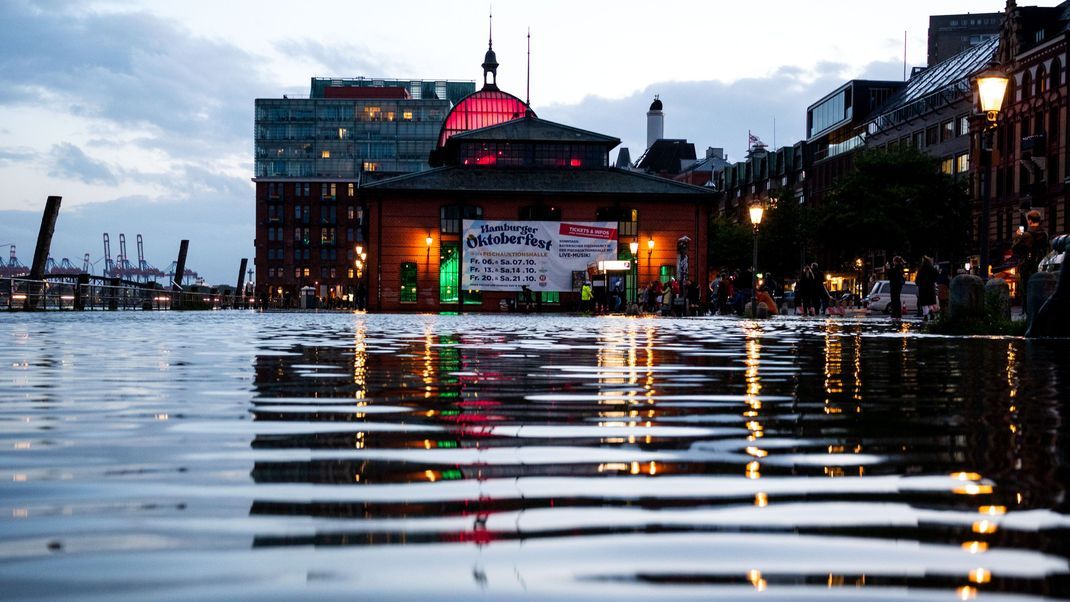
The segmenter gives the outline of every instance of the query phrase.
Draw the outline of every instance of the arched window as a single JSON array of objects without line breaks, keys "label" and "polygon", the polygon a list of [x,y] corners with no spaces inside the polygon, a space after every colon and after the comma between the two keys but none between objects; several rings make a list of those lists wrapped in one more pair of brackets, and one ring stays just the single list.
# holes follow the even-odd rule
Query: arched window
[{"label": "arched window", "polygon": [[1021,88],[1021,96],[1020,100],[1027,100],[1031,97],[1032,91],[1032,78],[1029,72],[1027,71],[1023,73]]},{"label": "arched window", "polygon": [[1039,96],[1043,94],[1048,88],[1048,78],[1043,66],[1038,67],[1038,68],[1035,80],[1036,95]]},{"label": "arched window", "polygon": [[1052,90],[1057,90],[1060,86],[1062,82],[1062,66],[1059,60],[1055,58],[1052,63],[1049,75],[1049,81],[1048,88]]}]

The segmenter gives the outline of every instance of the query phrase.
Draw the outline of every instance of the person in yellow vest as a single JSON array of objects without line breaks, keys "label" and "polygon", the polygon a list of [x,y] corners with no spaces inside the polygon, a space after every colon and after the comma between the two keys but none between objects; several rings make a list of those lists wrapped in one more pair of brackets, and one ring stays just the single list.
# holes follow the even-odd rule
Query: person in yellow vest
[{"label": "person in yellow vest", "polygon": [[590,313],[593,297],[593,290],[590,281],[585,281],[580,290],[581,297],[580,310],[583,313]]}]

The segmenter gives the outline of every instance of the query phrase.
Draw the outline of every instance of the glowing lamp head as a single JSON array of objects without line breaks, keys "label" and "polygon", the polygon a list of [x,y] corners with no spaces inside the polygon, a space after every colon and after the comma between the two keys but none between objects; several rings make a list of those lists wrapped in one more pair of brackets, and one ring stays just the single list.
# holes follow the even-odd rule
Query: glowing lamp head
[{"label": "glowing lamp head", "polygon": [[652,251],[654,249],[655,243],[654,241],[651,237],[648,241],[647,245],[648,251]]},{"label": "glowing lamp head", "polygon": [[425,239],[426,245],[429,247],[433,244],[434,240],[432,236],[428,235]]},{"label": "glowing lamp head", "polygon": [[981,108],[986,114],[990,121],[994,121],[1002,106],[1009,80],[1007,76],[997,69],[991,68],[979,74],[976,78]]},{"label": "glowing lamp head", "polygon": [[357,245],[355,251],[356,249],[356,254],[359,255],[363,254],[363,246],[361,245]]},{"label": "glowing lamp head", "polygon": [[760,205],[752,205],[749,209],[749,214],[752,225],[757,226],[761,223],[763,216],[764,212],[764,208]]},{"label": "glowing lamp head", "polygon": [[639,244],[638,241],[633,241],[629,243],[629,247],[630,251],[633,256],[637,253],[639,248]]}]

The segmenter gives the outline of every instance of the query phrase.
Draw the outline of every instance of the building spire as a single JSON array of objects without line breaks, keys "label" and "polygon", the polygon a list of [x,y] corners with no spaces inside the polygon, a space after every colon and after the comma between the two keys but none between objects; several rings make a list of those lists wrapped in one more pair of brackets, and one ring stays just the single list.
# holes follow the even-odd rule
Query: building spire
[{"label": "building spire", "polygon": [[482,67],[484,71],[484,89],[493,90],[497,90],[496,79],[496,71],[499,64],[496,59],[496,55],[493,50],[492,43],[492,21],[493,15],[491,11],[489,18],[489,26],[488,47]]}]

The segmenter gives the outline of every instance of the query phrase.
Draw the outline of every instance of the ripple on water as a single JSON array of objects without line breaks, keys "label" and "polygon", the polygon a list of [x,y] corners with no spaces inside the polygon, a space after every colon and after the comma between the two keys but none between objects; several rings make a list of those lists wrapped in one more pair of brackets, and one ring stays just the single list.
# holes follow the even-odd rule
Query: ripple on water
[{"label": "ripple on water", "polygon": [[1070,387],[1067,343],[921,336],[874,319],[680,320],[497,315],[478,316],[212,313],[187,314],[11,314],[0,325],[0,367],[0,543],[0,579],[14,598],[60,598],[92,591],[109,598],[342,597],[355,591],[372,598],[683,598],[738,597],[762,590],[779,598],[967,598],[997,594],[1070,598],[1066,393]]}]

